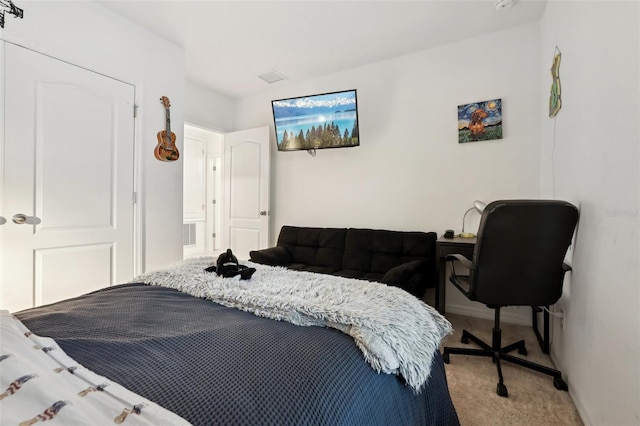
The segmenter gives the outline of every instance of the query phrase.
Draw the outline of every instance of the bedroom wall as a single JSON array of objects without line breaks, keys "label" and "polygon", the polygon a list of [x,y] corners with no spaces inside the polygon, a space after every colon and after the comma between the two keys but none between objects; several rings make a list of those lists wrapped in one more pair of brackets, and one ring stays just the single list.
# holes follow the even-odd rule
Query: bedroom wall
[{"label": "bedroom wall", "polygon": [[[272,231],[273,245],[282,225],[342,227],[366,227],[396,230],[436,231],[440,234],[450,227],[460,233],[463,215],[476,199],[487,201],[503,198],[539,197],[540,142],[540,114],[539,31],[537,23],[515,29],[416,53],[269,91],[237,100],[236,129],[273,125],[270,100],[355,88],[358,92],[359,119],[361,146],[353,148],[319,150],[315,158],[304,152],[277,152],[272,144]],[[504,138],[500,140],[462,144],[457,142],[457,105],[495,98],[503,98]],[[447,292],[447,311],[492,318],[492,313],[481,304],[468,302],[450,283]],[[502,315],[505,321],[531,323],[528,309],[511,308]],[[477,231],[479,216],[470,213],[466,230]]]},{"label": "bedroom wall", "polygon": [[202,86],[194,82],[187,80],[185,87],[185,112],[184,114],[185,122],[191,124],[208,129],[220,132],[229,132],[234,130],[234,121],[233,117],[234,103],[232,99],[218,93]]},{"label": "bedroom wall", "polygon": [[[138,167],[137,186],[139,194],[138,214],[140,226],[138,231],[139,256],[137,260],[139,272],[155,269],[182,258],[182,160],[169,163],[157,161],[152,153],[157,141],[156,134],[165,127],[164,110],[159,100],[162,95],[170,97],[172,123],[182,123],[184,119],[184,53],[183,49],[116,15],[107,9],[93,2],[33,1],[19,5],[24,9],[24,19],[7,18],[0,38],[127,82],[136,86],[136,102],[139,106],[136,124],[137,163]],[[182,125],[171,127],[176,134],[178,148],[182,146]]]},{"label": "bedroom wall", "polygon": [[580,207],[580,219],[572,259],[573,272],[568,276],[569,285],[557,307],[563,307],[566,313],[563,331],[556,322],[553,332],[552,356],[567,376],[572,397],[586,425],[640,425],[640,201],[640,137],[638,131],[640,112],[640,6],[638,2],[570,2],[550,1],[541,22],[541,64],[538,72],[545,77],[540,88],[542,102],[547,104],[551,80],[549,72],[556,45],[562,53],[560,72],[563,107],[554,121],[543,111],[541,122],[541,188],[543,196],[568,200]]}]

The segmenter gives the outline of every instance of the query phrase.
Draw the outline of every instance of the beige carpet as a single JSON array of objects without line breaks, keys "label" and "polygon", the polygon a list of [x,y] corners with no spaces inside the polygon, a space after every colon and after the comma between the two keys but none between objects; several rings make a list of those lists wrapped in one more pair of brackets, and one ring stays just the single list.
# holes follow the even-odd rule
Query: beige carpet
[{"label": "beige carpet", "polygon": [[[507,399],[496,395],[496,385],[498,381],[497,371],[491,359],[486,357],[475,357],[451,354],[450,363],[445,365],[450,392],[462,426],[537,425],[583,425],[568,392],[556,390],[553,384],[553,379],[549,376],[508,363],[501,363],[505,382],[509,395]],[[444,345],[477,348],[473,342],[467,345],[460,343],[461,329],[466,329],[481,339],[490,344],[493,321],[486,320],[451,314],[446,314],[456,332],[445,339]],[[554,367],[548,355],[543,354],[531,327],[503,324],[502,339],[503,345],[525,338],[528,353],[526,360]],[[513,355],[519,356],[516,350]]]}]

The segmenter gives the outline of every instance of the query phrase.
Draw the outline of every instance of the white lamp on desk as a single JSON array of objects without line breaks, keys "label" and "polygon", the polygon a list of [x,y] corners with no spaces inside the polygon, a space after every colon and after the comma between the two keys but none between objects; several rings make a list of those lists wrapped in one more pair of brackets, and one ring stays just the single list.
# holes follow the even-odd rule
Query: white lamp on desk
[{"label": "white lamp on desk", "polygon": [[466,211],[463,217],[463,219],[462,232],[458,235],[462,238],[473,238],[477,236],[473,233],[465,233],[464,229],[465,225],[466,215],[475,209],[478,213],[482,214],[482,213],[486,207],[486,203],[478,200],[475,201],[474,202],[474,207],[471,208]]}]

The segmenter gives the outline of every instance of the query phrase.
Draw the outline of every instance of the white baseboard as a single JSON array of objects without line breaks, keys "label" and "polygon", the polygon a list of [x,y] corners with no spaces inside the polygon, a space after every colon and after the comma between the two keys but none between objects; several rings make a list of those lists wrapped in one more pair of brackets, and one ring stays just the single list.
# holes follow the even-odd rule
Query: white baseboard
[{"label": "white baseboard", "polygon": [[[494,310],[490,309],[483,305],[481,306],[472,306],[457,304],[447,304],[445,309],[447,313],[450,313],[491,320],[492,322],[494,319]],[[531,313],[529,309],[521,314],[502,310],[500,318],[501,322],[519,325],[531,326]]]},{"label": "white baseboard", "polygon": [[550,355],[552,361],[555,367],[563,373],[563,377],[568,384],[569,394],[584,425],[587,426],[594,426],[598,424],[597,422],[593,421],[593,417],[591,411],[587,405],[583,404],[578,391],[577,388],[572,386],[570,378],[561,364],[552,344]]},{"label": "white baseboard", "polygon": [[578,393],[575,388],[572,388],[569,382],[569,393],[572,400],[579,414],[582,421],[585,426],[594,426],[598,424],[593,421],[589,411],[584,404],[582,404],[581,400]]}]

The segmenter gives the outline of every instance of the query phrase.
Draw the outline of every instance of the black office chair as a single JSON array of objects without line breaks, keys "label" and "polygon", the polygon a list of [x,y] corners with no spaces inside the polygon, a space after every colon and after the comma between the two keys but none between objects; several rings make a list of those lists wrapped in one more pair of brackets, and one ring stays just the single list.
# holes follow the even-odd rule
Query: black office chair
[{"label": "black office chair", "polygon": [[[569,390],[559,371],[508,354],[517,349],[519,354],[527,356],[524,339],[502,348],[500,322],[500,309],[505,306],[548,306],[553,304],[561,297],[564,275],[570,268],[563,260],[571,242],[578,219],[578,209],[568,202],[551,200],[504,200],[491,203],[483,210],[472,261],[456,253],[445,258],[451,263],[450,281],[471,300],[478,301],[495,310],[495,320],[492,337],[492,346],[463,329],[461,342],[467,343],[471,340],[483,349],[444,347],[443,360],[448,364],[450,354],[458,354],[493,357],[499,376],[497,394],[506,398],[509,392],[504,384],[500,362],[504,360],[552,376],[557,390]],[[460,264],[469,268],[469,275],[461,275],[455,270]]]}]

